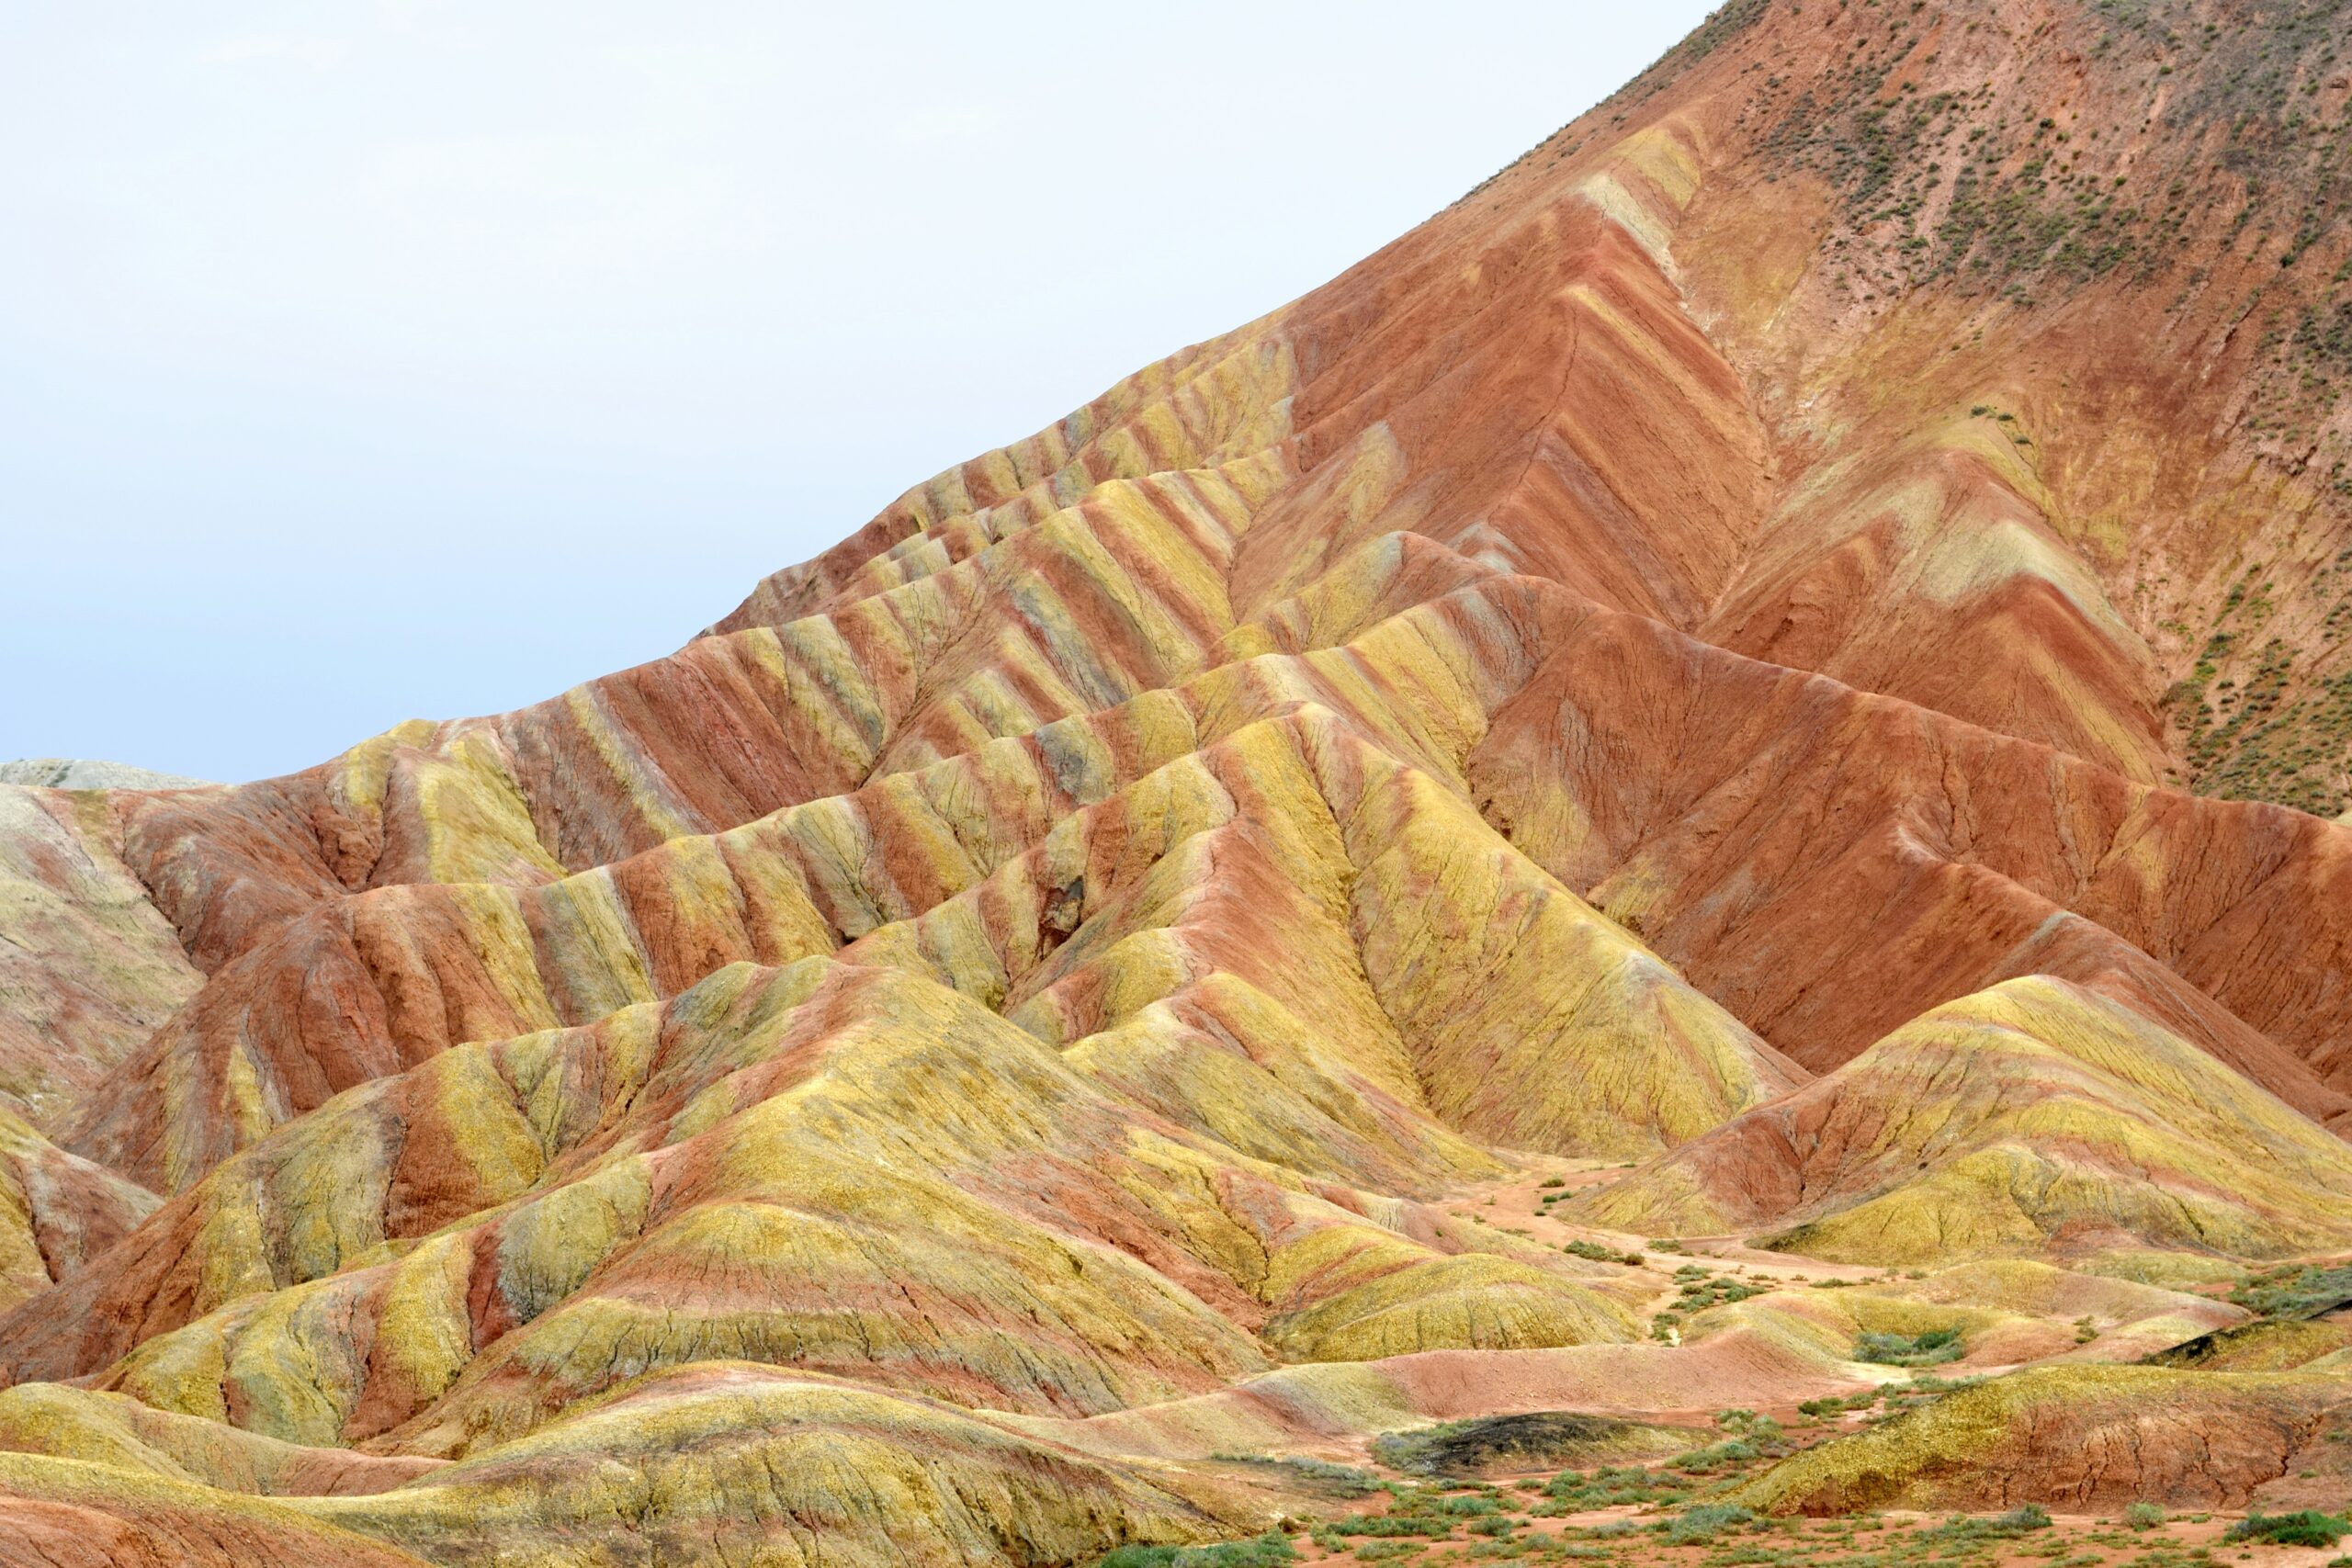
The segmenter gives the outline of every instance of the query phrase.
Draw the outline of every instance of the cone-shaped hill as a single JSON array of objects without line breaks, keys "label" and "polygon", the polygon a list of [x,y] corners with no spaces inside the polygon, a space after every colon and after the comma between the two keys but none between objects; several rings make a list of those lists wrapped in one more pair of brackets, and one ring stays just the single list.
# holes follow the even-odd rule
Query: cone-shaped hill
[{"label": "cone-shaped hill", "polygon": [[2132,1012],[2064,982],[2034,976],[1935,1008],[1804,1089],[1733,1120],[1577,1204],[1596,1223],[1645,1234],[1701,1235],[1769,1226],[1781,1232],[1768,1244],[1824,1258],[1909,1265],[1977,1256],[2143,1245],[2270,1257],[2352,1247],[2352,1181],[2337,1140],[2179,1038]]}]

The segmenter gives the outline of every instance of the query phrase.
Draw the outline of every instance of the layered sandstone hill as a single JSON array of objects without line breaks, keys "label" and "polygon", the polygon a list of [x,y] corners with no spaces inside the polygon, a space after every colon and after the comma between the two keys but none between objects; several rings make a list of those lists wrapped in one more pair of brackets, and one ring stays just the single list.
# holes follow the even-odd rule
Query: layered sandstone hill
[{"label": "layered sandstone hill", "polygon": [[[1744,1389],[1793,1401],[1838,1388],[1873,1307],[1753,1303],[1652,1337],[1663,1272],[1607,1258],[1646,1235],[1732,1236],[1845,1265],[1976,1263],[1982,1330],[2024,1360],[2075,1353],[2052,1317],[2106,1313],[2135,1357],[2227,1327],[2234,1309],[2102,1280],[2352,1249],[2352,487],[2343,8],[2155,1],[1905,6],[1736,0],[1629,88],[1332,285],[1139,373],[1051,427],[918,485],[833,550],[774,577],[676,654],[495,718],[403,725],[304,773],[239,786],[0,790],[0,1549],[66,1562],[666,1562],[704,1551],[835,1562],[1073,1562],[1118,1543],[1253,1529],[1297,1498],[1197,1466],[1221,1449],[1313,1447],[1487,1409],[1690,1410]],[[2254,1385],[2168,1370],[2074,1384],[2060,1373],[1934,1417],[1976,1433],[1967,1476],[1919,1471],[1916,1423],[1779,1476],[1762,1505],[1802,1509],[2030,1495],[2052,1401],[2101,1444],[2157,1386],[2279,1426],[2194,1500],[2243,1501],[2334,1408],[2341,1372]],[[1611,1172],[1559,1209],[1583,1252],[1448,1205],[1530,1168]]]}]

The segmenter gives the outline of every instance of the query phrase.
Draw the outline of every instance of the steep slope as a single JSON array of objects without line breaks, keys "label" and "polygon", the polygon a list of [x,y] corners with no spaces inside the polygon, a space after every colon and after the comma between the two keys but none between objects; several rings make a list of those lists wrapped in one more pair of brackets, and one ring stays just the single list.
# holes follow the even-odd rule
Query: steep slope
[{"label": "steep slope", "polygon": [[2342,6],[2162,0],[2147,6],[2034,5],[1882,16],[1860,6],[1828,17],[1764,3],[1731,6],[1628,93],[1638,111],[1696,118],[1727,155],[1673,245],[1679,277],[1807,459],[1709,627],[1725,644],[2041,738],[2134,772],[2134,761],[2219,793],[2340,811],[2346,790],[2346,458],[2341,288],[2351,190],[2338,164],[2346,96]]},{"label": "steep slope", "polygon": [[0,1092],[13,1110],[47,1123],[141,1043],[195,992],[202,978],[123,856],[123,845],[100,797],[0,784]]},{"label": "steep slope", "polygon": [[158,1201],[152,1193],[92,1163],[60,1150],[17,1117],[0,1110],[0,1308],[40,1293],[107,1250],[156,1208]]}]

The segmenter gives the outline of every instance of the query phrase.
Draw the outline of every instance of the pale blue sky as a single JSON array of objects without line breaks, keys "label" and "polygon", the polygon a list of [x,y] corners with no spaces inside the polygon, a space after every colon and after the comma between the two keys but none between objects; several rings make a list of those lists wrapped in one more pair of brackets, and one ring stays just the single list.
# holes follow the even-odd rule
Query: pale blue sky
[{"label": "pale blue sky", "polygon": [[1705,5],[1201,3],[1157,6],[729,4],[718,0],[347,0],[341,4],[12,0],[0,19],[0,756],[78,754],[232,780],[301,767],[403,718],[499,711],[676,647],[770,571],[848,533],[912,481],[1051,421],[1138,366],[1292,299],[1403,231],[1622,84],[1699,20]]}]

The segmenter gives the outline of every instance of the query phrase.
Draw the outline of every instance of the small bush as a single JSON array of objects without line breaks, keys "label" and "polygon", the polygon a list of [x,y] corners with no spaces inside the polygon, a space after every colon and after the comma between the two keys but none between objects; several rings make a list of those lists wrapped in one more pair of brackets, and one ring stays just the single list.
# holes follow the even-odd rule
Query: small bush
[{"label": "small bush", "polygon": [[1990,1520],[1993,1529],[2005,1532],[2020,1532],[2052,1528],[2052,1518],[2041,1506],[2027,1503]]},{"label": "small bush", "polygon": [[1276,1568],[1295,1562],[1298,1553],[1280,1531],[1272,1531],[1243,1540],[1194,1547],[1129,1545],[1118,1548],[1099,1560],[1098,1568]]},{"label": "small bush", "polygon": [[[1392,1513],[1385,1515],[1354,1516],[1331,1521],[1328,1528],[1340,1536],[1386,1539],[1406,1538],[1442,1540],[1452,1536],[1453,1518],[1427,1514]],[[1149,1564],[1137,1564],[1126,1568],[1154,1568]],[[1122,1568],[1119,1564],[1106,1568]]]},{"label": "small bush", "polygon": [[1910,1367],[1936,1365],[1959,1359],[1966,1353],[1958,1329],[1935,1329],[1912,1337],[1886,1333],[1864,1332],[1857,1340],[1856,1359],[1868,1363]]},{"label": "small bush", "polygon": [[1496,1515],[1501,1512],[1500,1506],[1494,1498],[1477,1495],[1470,1495],[1440,1498],[1433,1506],[1438,1513],[1456,1517],[1480,1517]]},{"label": "small bush", "polygon": [[1623,1263],[1637,1267],[1643,1259],[1640,1254],[1620,1253],[1617,1249],[1576,1238],[1563,1245],[1563,1249],[1572,1255],[1592,1261],[1610,1263]]},{"label": "small bush", "polygon": [[2345,1534],[2352,1533],[2352,1524],[2344,1517],[2308,1509],[2276,1517],[2252,1513],[2233,1526],[2224,1538],[2233,1541],[2261,1541],[2276,1544],[2323,1547],[2335,1545]]},{"label": "small bush", "polygon": [[1746,1462],[1758,1458],[1758,1450],[1746,1439],[1734,1439],[1714,1444],[1678,1455],[1667,1461],[1668,1466],[1676,1470],[1695,1472],[1710,1472],[1724,1465]]},{"label": "small bush", "polygon": [[2231,1292],[2230,1301],[2265,1316],[2308,1317],[2333,1308],[2352,1298],[2352,1264],[2328,1269],[2286,1267],[2257,1276]]},{"label": "small bush", "polygon": [[1098,1568],[1163,1568],[1173,1560],[1178,1548],[1170,1546],[1153,1546],[1130,1544],[1117,1548],[1098,1560]]},{"label": "small bush", "polygon": [[1668,1545],[1702,1544],[1711,1541],[1717,1533],[1730,1527],[1752,1522],[1756,1517],[1752,1511],[1741,1506],[1724,1505],[1702,1505],[1689,1508],[1663,1527],[1666,1540]]},{"label": "small bush", "polygon": [[2144,1501],[2130,1504],[2123,1512],[2121,1522],[2130,1529],[2142,1531],[2160,1527],[2165,1522],[2165,1512],[2160,1506]]}]

